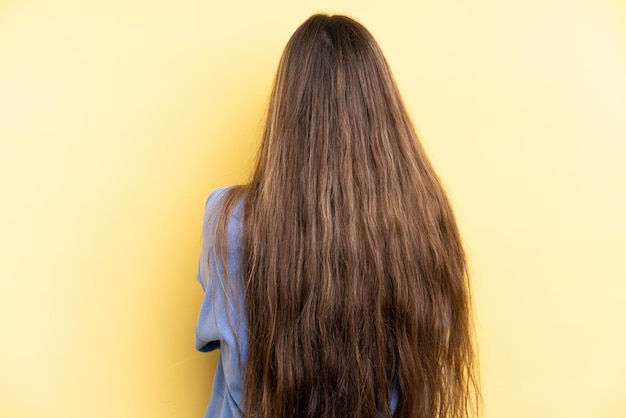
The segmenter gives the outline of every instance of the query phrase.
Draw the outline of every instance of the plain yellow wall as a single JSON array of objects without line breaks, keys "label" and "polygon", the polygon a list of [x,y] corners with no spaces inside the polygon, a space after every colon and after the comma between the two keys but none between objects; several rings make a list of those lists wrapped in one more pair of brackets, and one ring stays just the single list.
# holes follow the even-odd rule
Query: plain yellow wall
[{"label": "plain yellow wall", "polygon": [[0,416],[9,418],[64,417],[201,417],[208,401],[216,354],[199,354],[193,348],[194,327],[202,292],[195,280],[203,205],[212,188],[245,181],[254,154],[270,84],[282,49],[294,29],[314,11],[347,12],[363,22],[381,42],[422,138],[451,195],[472,261],[487,418],[626,418],[626,70],[626,5],[622,0],[542,1],[322,1],[216,2],[180,0],[125,1],[3,0],[0,4]]}]

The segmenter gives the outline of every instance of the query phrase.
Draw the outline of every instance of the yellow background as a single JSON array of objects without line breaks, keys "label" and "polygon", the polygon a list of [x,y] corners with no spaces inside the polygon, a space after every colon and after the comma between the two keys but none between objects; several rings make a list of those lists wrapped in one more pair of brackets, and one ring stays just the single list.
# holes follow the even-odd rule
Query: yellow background
[{"label": "yellow background", "polygon": [[450,192],[472,261],[486,412],[487,418],[626,418],[626,3],[620,0],[543,1],[320,1],[218,2],[182,0],[120,1],[0,0],[0,417],[200,417],[207,405],[216,355],[194,352],[193,332],[202,292],[195,280],[203,205],[212,188],[245,181],[254,154],[271,81],[282,49],[295,28],[311,14],[321,10],[351,14],[368,26],[385,51],[424,143]]}]

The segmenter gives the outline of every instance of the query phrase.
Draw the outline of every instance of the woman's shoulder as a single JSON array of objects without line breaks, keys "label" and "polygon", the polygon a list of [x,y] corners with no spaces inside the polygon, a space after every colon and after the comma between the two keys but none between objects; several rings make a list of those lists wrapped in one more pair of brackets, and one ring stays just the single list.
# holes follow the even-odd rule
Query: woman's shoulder
[{"label": "woman's shoulder", "polygon": [[[229,185],[216,188],[210,192],[205,204],[204,219],[204,224],[207,231],[211,229],[206,227],[213,224],[222,213],[223,206],[230,194],[240,189],[241,186],[233,185]],[[244,198],[240,197],[234,204],[230,213],[227,226],[229,238],[237,238],[243,225],[243,206]]]},{"label": "woman's shoulder", "polygon": [[[227,185],[229,186],[224,186],[213,189],[209,194],[205,204],[205,214],[210,214],[220,209],[228,196],[238,191],[241,191],[242,186],[238,185]],[[241,192],[236,194],[240,197],[239,201],[235,203],[235,210],[239,209],[242,205],[243,200]]]},{"label": "woman's shoulder", "polygon": [[213,209],[217,207],[219,203],[223,201],[224,197],[226,197],[228,193],[231,193],[233,189],[238,186],[232,185],[228,185],[220,187],[214,189],[210,192],[206,201],[205,208],[208,209]]}]

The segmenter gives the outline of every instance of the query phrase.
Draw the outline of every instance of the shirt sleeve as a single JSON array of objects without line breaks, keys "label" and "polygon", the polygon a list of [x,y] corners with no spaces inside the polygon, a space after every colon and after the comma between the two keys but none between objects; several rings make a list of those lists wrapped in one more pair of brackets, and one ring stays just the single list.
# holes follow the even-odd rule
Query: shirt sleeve
[{"label": "shirt sleeve", "polygon": [[205,204],[202,227],[202,246],[198,264],[197,279],[206,293],[208,281],[208,256],[209,249],[213,244],[210,234],[212,227],[212,221],[211,216],[217,209],[217,201],[222,189],[217,189],[210,193]]},{"label": "shirt sleeve", "polygon": [[[229,288],[224,282],[224,267],[219,254],[215,254],[215,241],[212,235],[215,219],[215,215],[220,208],[221,199],[228,186],[213,191],[207,199],[203,218],[202,235],[202,250],[199,258],[197,278],[203,289],[204,295],[195,332],[195,346],[198,351],[207,352],[220,348],[221,340],[230,339],[231,327],[228,315],[232,318],[235,314],[232,304],[233,296]],[[232,251],[230,247],[239,243],[234,242],[238,231],[237,225],[234,220],[230,220],[228,226],[228,257],[229,273],[231,277],[237,273],[236,267],[240,261],[237,253]]]}]

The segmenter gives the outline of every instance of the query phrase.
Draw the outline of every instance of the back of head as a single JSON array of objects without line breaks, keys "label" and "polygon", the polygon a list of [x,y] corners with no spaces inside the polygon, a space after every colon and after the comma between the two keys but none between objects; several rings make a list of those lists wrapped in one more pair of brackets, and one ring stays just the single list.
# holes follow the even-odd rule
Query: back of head
[{"label": "back of head", "polygon": [[[472,409],[472,393],[477,394],[470,316],[470,295],[465,256],[455,219],[444,190],[420,144],[384,56],[371,34],[359,23],[345,16],[313,15],[299,27],[288,42],[280,62],[270,102],[262,143],[251,182],[232,192],[246,195],[243,247],[249,343],[245,377],[245,417],[467,417]],[[397,407],[391,411],[391,392],[398,393]]]}]

